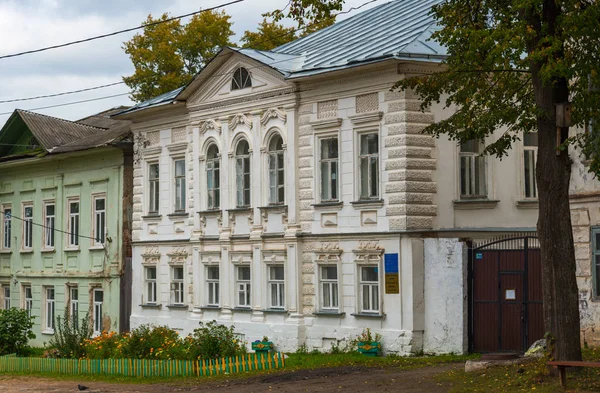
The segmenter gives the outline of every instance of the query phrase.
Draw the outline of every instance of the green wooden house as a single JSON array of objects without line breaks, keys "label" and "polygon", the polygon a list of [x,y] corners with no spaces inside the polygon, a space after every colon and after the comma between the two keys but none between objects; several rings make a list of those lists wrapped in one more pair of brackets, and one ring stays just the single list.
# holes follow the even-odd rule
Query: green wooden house
[{"label": "green wooden house", "polygon": [[36,338],[32,344],[39,345],[50,340],[56,329],[58,318],[68,313],[69,318],[80,320],[88,316],[96,334],[106,330],[128,330],[130,310],[131,211],[133,186],[132,181],[133,146],[128,122],[111,120],[109,111],[74,122],[16,109],[0,131],[0,308],[16,307],[28,310],[34,318]]}]

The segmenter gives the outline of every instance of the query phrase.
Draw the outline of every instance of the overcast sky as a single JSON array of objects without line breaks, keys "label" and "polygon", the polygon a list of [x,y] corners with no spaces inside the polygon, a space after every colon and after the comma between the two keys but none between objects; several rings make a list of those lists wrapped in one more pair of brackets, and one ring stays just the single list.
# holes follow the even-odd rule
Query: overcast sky
[{"label": "overcast sky", "polygon": [[[136,26],[150,14],[154,16],[167,12],[174,16],[192,12],[200,8],[208,8],[227,2],[227,0],[13,0],[0,0],[0,56],[86,38]],[[11,58],[0,59],[0,101],[71,91],[121,81],[121,77],[133,74],[133,68],[128,57],[122,50],[122,43],[130,39],[136,32],[132,32],[111,37],[48,51]],[[247,0],[243,2],[223,8],[232,17],[235,43],[245,30],[254,30],[262,18],[261,14],[286,5],[288,0]],[[11,103],[0,103],[0,127],[4,124],[14,109],[31,109],[129,92],[124,84],[92,91],[59,97]],[[76,120],[112,107],[132,104],[125,95],[93,102],[34,111],[71,120]],[[368,0],[347,0],[344,9],[363,4]],[[386,0],[380,0],[361,9],[361,11],[386,2]],[[354,11],[343,17],[348,17],[358,12]]]}]

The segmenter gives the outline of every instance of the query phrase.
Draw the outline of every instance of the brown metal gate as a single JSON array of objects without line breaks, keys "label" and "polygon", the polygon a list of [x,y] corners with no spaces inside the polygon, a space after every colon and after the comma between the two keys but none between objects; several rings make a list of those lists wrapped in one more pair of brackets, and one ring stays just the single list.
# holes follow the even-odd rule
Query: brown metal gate
[{"label": "brown metal gate", "polygon": [[543,306],[541,272],[541,262],[539,244],[536,237],[519,237],[499,240],[471,249],[469,260],[469,280],[470,308],[469,344],[471,352],[524,352],[535,341],[544,336],[543,317]]}]

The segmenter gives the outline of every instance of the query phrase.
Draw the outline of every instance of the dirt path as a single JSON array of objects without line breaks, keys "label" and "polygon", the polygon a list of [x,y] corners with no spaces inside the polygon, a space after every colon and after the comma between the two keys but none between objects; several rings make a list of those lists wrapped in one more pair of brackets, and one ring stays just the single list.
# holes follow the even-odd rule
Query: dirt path
[{"label": "dirt path", "polygon": [[223,393],[232,392],[239,393],[262,392],[334,392],[339,391],[366,392],[439,393],[448,391],[436,382],[433,376],[453,368],[462,368],[462,363],[404,371],[398,368],[379,368],[351,367],[329,368],[278,373],[241,379],[210,381],[199,384],[182,383],[126,384],[73,380],[68,381],[26,376],[0,376],[0,392],[78,392],[78,382],[88,387],[87,392],[112,392],[127,393],[139,392],[148,393],[171,392],[213,392]]}]

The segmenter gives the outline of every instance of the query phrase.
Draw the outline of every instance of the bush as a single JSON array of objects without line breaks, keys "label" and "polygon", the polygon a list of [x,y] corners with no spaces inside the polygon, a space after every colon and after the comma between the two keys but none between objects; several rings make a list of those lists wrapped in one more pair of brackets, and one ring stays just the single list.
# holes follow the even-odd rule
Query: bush
[{"label": "bush", "polygon": [[28,340],[33,339],[36,337],[32,330],[33,324],[33,317],[29,317],[27,310],[22,310],[13,308],[6,310],[0,310],[0,355],[15,353],[19,355],[27,351],[28,345]]},{"label": "bush", "polygon": [[166,326],[159,326],[155,327],[148,325],[143,325],[129,332],[123,341],[121,350],[124,357],[129,358],[160,359],[186,359],[186,345],[176,331]]},{"label": "bush", "polygon": [[56,355],[57,357],[66,358],[81,358],[85,356],[85,351],[84,346],[86,342],[92,335],[92,328],[89,322],[89,314],[86,314],[85,318],[82,319],[80,323],[72,323],[74,322],[69,316],[69,311],[66,307],[63,318],[59,317],[57,319],[57,330],[53,338],[50,340],[49,345],[57,350]]},{"label": "bush", "polygon": [[191,359],[210,359],[214,358],[235,356],[247,352],[244,344],[237,337],[233,326],[228,327],[224,325],[218,324],[215,320],[204,324],[200,321],[200,328],[195,329],[190,338],[185,340],[189,343],[189,354]]},{"label": "bush", "polygon": [[84,342],[83,348],[85,357],[91,359],[123,358],[121,350],[124,337],[115,332],[102,332],[101,334],[93,338],[87,339]]}]

